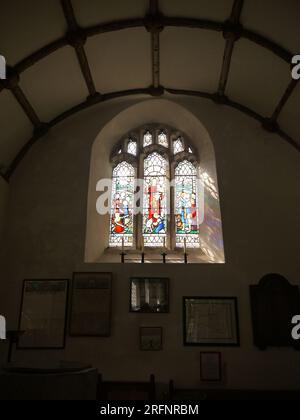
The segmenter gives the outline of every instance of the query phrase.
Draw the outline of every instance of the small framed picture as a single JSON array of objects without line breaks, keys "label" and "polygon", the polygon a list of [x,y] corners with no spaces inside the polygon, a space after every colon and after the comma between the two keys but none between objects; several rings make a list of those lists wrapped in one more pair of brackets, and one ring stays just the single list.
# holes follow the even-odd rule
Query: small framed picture
[{"label": "small framed picture", "polygon": [[220,352],[200,352],[200,373],[201,381],[206,382],[222,382],[222,357]]},{"label": "small framed picture", "polygon": [[162,327],[140,327],[140,350],[145,351],[158,351],[162,350]]},{"label": "small framed picture", "polygon": [[130,278],[130,312],[141,313],[165,313],[169,312],[169,278]]}]

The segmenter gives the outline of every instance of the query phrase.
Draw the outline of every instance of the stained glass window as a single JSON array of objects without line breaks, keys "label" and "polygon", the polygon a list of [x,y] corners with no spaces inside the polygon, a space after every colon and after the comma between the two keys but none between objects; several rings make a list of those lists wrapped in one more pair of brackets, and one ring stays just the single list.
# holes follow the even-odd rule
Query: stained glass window
[{"label": "stained glass window", "polygon": [[167,206],[166,187],[168,163],[161,155],[155,152],[144,159],[144,190],[143,213],[143,229],[144,245],[150,247],[164,247],[167,229],[167,221],[166,217],[167,213]]},{"label": "stained glass window", "polygon": [[127,151],[128,153],[133,155],[136,156],[137,154],[137,142],[132,140],[131,139],[128,143]]},{"label": "stained glass window", "polygon": [[177,138],[179,139],[173,141],[173,148],[174,154],[176,154],[184,151],[184,148],[183,143],[181,138]]},{"label": "stained glass window", "polygon": [[[157,133],[157,126],[146,126],[143,131],[131,132],[123,144],[119,144],[115,151],[115,156],[112,156],[112,162],[121,162],[113,169],[109,246],[114,247],[123,247],[135,249],[136,244],[135,238],[142,236],[144,247],[161,248],[170,244],[179,247],[200,248],[199,222],[200,224],[199,211],[200,205],[198,183],[198,170],[194,164],[190,162],[196,159],[194,146],[190,144],[177,132],[162,128]],[[135,204],[135,189],[139,190],[138,186],[137,173],[144,181],[141,203],[142,208],[141,225]],[[217,193],[216,187],[207,173],[199,173],[199,178],[214,198]],[[175,165],[174,174],[175,181],[174,190],[170,198],[169,177],[173,161]],[[169,216],[169,197],[172,202],[172,231],[170,231]],[[128,154],[136,157],[137,170],[130,164],[133,160]],[[140,145],[145,148],[143,154]],[[124,161],[123,155],[124,151],[126,157]]]},{"label": "stained glass window", "polygon": [[167,148],[168,146],[168,141],[166,133],[162,131],[158,136],[158,144],[163,146]]},{"label": "stained glass window", "polygon": [[113,171],[112,184],[111,212],[110,227],[110,238],[109,245],[112,247],[120,247],[124,244],[125,247],[133,247],[133,234],[134,230],[133,211],[134,196],[135,174],[135,170],[131,165],[124,161],[124,162],[119,163]]},{"label": "stained glass window", "polygon": [[152,144],[152,134],[148,131],[144,134],[143,143],[143,147],[146,147]]},{"label": "stained glass window", "polygon": [[199,237],[198,216],[197,184],[197,170],[191,162],[184,160],[178,164],[175,170],[175,215],[176,237],[176,247],[183,247],[185,241],[187,248],[198,248],[200,245]]}]

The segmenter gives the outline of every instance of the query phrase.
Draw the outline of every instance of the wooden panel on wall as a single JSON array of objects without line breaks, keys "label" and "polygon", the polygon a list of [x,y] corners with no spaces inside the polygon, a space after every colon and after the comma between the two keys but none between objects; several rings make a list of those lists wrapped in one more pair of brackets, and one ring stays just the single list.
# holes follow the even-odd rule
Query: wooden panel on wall
[{"label": "wooden panel on wall", "polygon": [[250,293],[253,325],[254,343],[259,349],[264,350],[269,346],[278,347],[293,347],[300,351],[300,343],[294,340],[291,335],[292,327],[292,319],[295,315],[300,314],[300,299],[299,288],[290,284],[283,276],[276,274],[268,274],[262,278],[258,285],[250,286]]}]

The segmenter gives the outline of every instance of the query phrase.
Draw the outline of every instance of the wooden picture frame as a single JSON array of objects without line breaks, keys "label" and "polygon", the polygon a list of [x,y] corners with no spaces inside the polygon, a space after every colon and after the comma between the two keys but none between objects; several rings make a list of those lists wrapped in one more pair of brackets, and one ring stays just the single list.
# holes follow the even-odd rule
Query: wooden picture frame
[{"label": "wooden picture frame", "polygon": [[163,347],[163,331],[162,327],[146,327],[142,326],[139,330],[140,337],[140,350],[143,351],[161,351]]},{"label": "wooden picture frame", "polygon": [[202,297],[192,296],[190,297],[183,297],[183,326],[184,346],[231,346],[235,347],[240,345],[238,313],[237,297]]},{"label": "wooden picture frame", "polygon": [[110,336],[111,330],[111,314],[112,292],[112,273],[102,272],[78,272],[73,273],[72,292],[72,298],[69,329],[69,335],[73,337],[78,337],[82,336],[91,337],[106,337]]},{"label": "wooden picture frame", "polygon": [[66,279],[43,279],[33,280],[26,279],[23,283],[19,320],[19,330],[25,332],[18,338],[17,349],[63,349],[65,346],[67,317],[67,308],[69,281]]},{"label": "wooden picture frame", "polygon": [[200,352],[200,377],[202,382],[222,382],[222,357],[221,352]]},{"label": "wooden picture frame", "polygon": [[143,277],[135,277],[130,279],[130,303],[129,308],[130,312],[139,313],[169,313],[169,278]]}]

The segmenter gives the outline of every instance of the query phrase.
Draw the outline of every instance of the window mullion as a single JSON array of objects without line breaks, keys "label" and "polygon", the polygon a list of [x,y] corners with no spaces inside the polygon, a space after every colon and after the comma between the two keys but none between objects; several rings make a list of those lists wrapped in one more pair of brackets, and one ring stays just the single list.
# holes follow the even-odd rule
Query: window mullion
[{"label": "window mullion", "polygon": [[[141,249],[142,247],[143,235],[143,228],[142,224],[143,220],[143,215],[140,210],[135,216],[135,220],[136,244],[136,249]],[[139,155],[137,167],[137,179],[139,180],[143,179],[143,163],[144,155],[145,154],[141,153]],[[141,198],[141,200],[139,204],[139,210],[143,209],[143,191],[141,192],[140,190],[139,194]],[[140,183],[139,186],[141,187]]]},{"label": "window mullion", "polygon": [[169,245],[171,250],[175,249],[176,242],[175,227],[175,190],[173,184],[172,186],[172,182],[174,179],[174,173],[175,175],[174,166],[174,162],[171,162],[170,167],[170,178],[171,182],[170,185],[171,185],[169,193],[170,193],[170,213],[169,217],[170,219],[169,224],[170,228],[169,233]]}]

